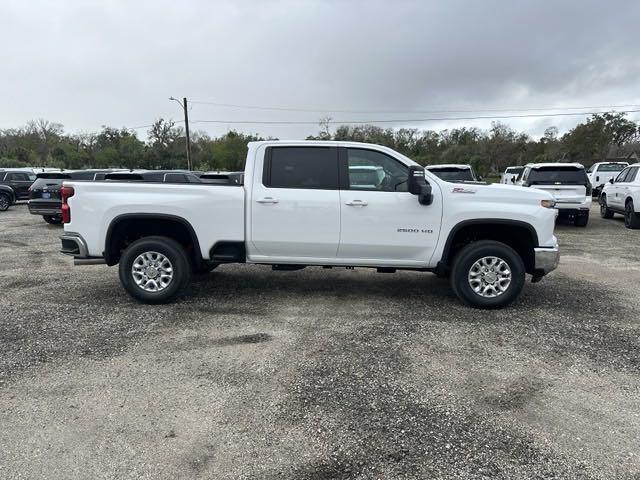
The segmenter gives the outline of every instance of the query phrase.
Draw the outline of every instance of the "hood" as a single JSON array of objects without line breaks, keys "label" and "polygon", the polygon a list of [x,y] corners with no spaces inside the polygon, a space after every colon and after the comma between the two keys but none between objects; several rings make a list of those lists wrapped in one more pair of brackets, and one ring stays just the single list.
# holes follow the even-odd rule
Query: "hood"
[{"label": "hood", "polygon": [[480,196],[484,198],[503,199],[506,203],[507,201],[517,203],[530,201],[538,204],[542,200],[554,200],[553,195],[542,190],[513,185],[493,183],[489,184],[463,183],[444,183],[441,188],[449,191],[450,193],[464,195],[464,194]]}]

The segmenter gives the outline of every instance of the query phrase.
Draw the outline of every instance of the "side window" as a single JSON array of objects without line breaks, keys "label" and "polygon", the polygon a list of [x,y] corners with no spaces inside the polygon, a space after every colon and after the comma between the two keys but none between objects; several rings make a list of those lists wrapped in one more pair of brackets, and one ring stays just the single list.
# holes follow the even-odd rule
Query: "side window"
[{"label": "side window", "polygon": [[270,147],[265,158],[263,177],[263,183],[266,187],[275,188],[306,189],[318,189],[333,190],[338,189],[338,168],[337,149],[329,147]]},{"label": "side window", "polygon": [[631,169],[630,168],[626,168],[616,177],[615,182],[615,183],[624,182],[627,175]]},{"label": "side window", "polygon": [[408,167],[397,160],[383,153],[377,151],[362,149],[348,148],[347,153],[348,181],[348,188],[351,190],[367,190],[393,192],[396,191],[406,192],[408,187],[407,183],[408,177]]},{"label": "side window", "polygon": [[631,169],[630,170],[630,171],[626,178],[625,177],[625,182],[630,183],[630,182],[634,182],[637,178],[638,171],[640,168],[636,167]]},{"label": "side window", "polygon": [[187,180],[185,175],[181,173],[167,173],[164,177],[164,182],[169,183],[187,183]]},{"label": "side window", "polygon": [[29,179],[27,174],[23,173],[9,173],[7,176],[7,180],[20,181],[28,181]]}]

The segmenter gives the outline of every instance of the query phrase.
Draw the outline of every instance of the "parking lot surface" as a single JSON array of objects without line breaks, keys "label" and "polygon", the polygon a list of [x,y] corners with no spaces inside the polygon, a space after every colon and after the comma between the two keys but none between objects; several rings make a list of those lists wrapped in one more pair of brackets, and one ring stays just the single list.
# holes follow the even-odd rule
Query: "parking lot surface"
[{"label": "parking lot surface", "polygon": [[563,254],[559,269],[537,285],[528,283],[521,298],[506,310],[480,311],[461,306],[445,281],[424,273],[379,274],[369,269],[308,269],[292,272],[273,272],[267,267],[228,265],[196,280],[183,299],[171,305],[149,306],[134,302],[120,287],[116,269],[103,266],[72,267],[70,259],[58,253],[61,228],[45,224],[40,217],[30,216],[24,204],[0,213],[0,478],[51,479],[230,478],[234,479],[415,478],[638,478],[640,471],[640,232],[625,229],[621,218],[601,220],[594,205],[588,228],[560,225],[556,228]]}]

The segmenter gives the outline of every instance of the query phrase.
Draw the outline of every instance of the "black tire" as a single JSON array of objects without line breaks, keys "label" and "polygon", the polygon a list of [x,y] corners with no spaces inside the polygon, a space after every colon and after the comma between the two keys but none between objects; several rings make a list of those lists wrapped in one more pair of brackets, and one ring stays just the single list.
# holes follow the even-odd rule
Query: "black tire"
[{"label": "black tire", "polygon": [[[466,304],[475,308],[488,309],[501,308],[513,302],[521,292],[525,281],[525,269],[523,260],[518,253],[509,246],[500,242],[489,240],[484,240],[471,243],[464,247],[456,256],[451,270],[450,283],[455,294]],[[504,262],[511,273],[511,281],[503,292],[493,297],[482,296],[473,289],[468,278],[472,268],[475,268],[475,263],[486,257],[496,257]]]},{"label": "black tire", "polygon": [[625,203],[625,210],[624,219],[625,227],[629,229],[640,229],[640,214],[635,212],[633,201],[630,200]]},{"label": "black tire", "polygon": [[211,272],[216,269],[219,265],[220,264],[210,264],[204,263],[199,266],[193,269],[193,273],[197,275],[205,275]]},{"label": "black tire", "polygon": [[44,215],[43,218],[46,222],[53,225],[57,225],[62,224],[63,220],[61,216],[57,215]]},{"label": "black tire", "polygon": [[11,199],[9,195],[4,193],[0,193],[0,211],[7,211],[11,204]]},{"label": "black tire", "polygon": [[576,216],[574,221],[574,225],[578,227],[586,227],[588,223],[589,217],[589,212],[585,213],[587,214],[581,214]]},{"label": "black tire", "polygon": [[[119,275],[121,283],[125,289],[132,297],[145,303],[154,304],[170,302],[177,297],[188,284],[191,278],[191,265],[184,248],[174,240],[166,237],[156,236],[150,236],[135,241],[123,252],[119,264]],[[156,291],[149,291],[138,285],[131,270],[138,257],[148,252],[153,259],[153,253],[161,254],[170,262],[172,278],[168,281],[166,285]],[[162,268],[150,272],[146,284],[150,284],[151,280],[155,281],[161,274]],[[157,276],[151,277],[151,273],[155,273]]]},{"label": "black tire", "polygon": [[614,217],[614,212],[607,207],[606,199],[606,195],[601,195],[600,200],[600,216],[605,219],[610,219]]}]

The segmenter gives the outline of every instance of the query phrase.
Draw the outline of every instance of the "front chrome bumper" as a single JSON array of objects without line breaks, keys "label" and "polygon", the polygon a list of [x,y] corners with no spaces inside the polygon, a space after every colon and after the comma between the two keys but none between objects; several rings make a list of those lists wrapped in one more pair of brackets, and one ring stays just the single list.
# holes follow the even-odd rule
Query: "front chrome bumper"
[{"label": "front chrome bumper", "polygon": [[544,247],[534,248],[534,258],[535,264],[534,268],[535,272],[534,277],[538,277],[540,278],[554,270],[558,267],[560,258],[559,248],[557,245],[553,247]]}]

